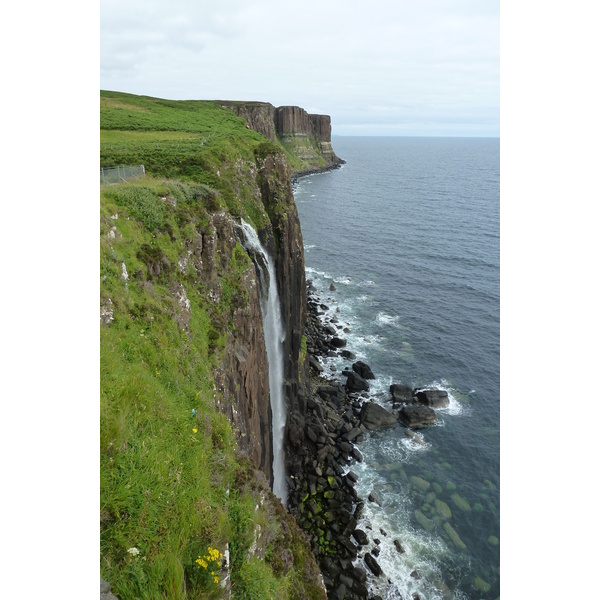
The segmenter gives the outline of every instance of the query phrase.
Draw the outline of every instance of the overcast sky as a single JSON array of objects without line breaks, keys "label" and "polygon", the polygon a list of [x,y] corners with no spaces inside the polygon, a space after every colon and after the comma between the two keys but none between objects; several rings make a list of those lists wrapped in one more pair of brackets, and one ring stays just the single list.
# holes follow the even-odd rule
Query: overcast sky
[{"label": "overcast sky", "polygon": [[376,0],[356,2],[349,0],[308,0],[292,2],[276,0],[101,0],[101,88],[172,99],[262,100],[276,105],[299,105],[311,113],[331,114],[333,134],[499,136],[499,0]]}]

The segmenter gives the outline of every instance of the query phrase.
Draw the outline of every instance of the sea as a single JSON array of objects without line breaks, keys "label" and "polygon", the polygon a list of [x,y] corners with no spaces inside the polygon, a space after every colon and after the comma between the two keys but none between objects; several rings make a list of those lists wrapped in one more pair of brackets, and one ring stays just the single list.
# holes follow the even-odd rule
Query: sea
[{"label": "sea", "polygon": [[[386,600],[406,599],[497,599],[500,594],[500,355],[499,236],[500,140],[496,138],[332,137],[335,153],[347,162],[337,170],[297,178],[293,187],[300,218],[305,252],[306,278],[311,280],[328,309],[321,318],[327,321],[334,317],[350,333],[344,333],[348,349],[372,368],[376,378],[370,382],[369,398],[391,410],[390,384],[401,383],[423,389],[435,387],[448,391],[450,407],[437,410],[438,423],[416,431],[418,438],[408,437],[403,426],[374,433],[357,445],[365,460],[348,467],[358,475],[357,492],[365,501],[365,512],[358,526],[367,532],[371,542],[365,550],[380,549],[376,559],[385,574],[376,578],[369,572],[368,589]],[[345,383],[341,373],[352,361],[332,357],[322,360],[326,375]],[[373,490],[382,500],[381,506],[366,499]]]}]

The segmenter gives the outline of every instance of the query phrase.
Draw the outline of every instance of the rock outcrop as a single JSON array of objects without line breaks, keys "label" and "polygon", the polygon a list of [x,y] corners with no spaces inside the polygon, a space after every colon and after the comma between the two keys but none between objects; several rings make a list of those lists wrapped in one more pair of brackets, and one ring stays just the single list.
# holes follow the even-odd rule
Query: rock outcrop
[{"label": "rock outcrop", "polygon": [[221,106],[231,109],[239,116],[245,119],[247,127],[264,135],[273,142],[277,140],[300,162],[292,168],[291,177],[309,173],[332,169],[345,162],[336,156],[331,143],[331,119],[329,115],[311,114],[299,106],[283,106],[276,108],[272,104],[263,102],[246,102],[220,101]]}]

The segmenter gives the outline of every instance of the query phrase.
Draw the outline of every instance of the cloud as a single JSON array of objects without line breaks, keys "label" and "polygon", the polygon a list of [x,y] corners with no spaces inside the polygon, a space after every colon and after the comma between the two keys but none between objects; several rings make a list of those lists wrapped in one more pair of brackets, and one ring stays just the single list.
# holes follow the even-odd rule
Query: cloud
[{"label": "cloud", "polygon": [[[499,104],[499,1],[425,0],[418,2],[374,0],[368,3],[306,0],[302,4],[270,0],[243,2],[238,0],[153,2],[101,0],[101,87],[176,99],[183,98],[262,100],[278,105],[297,104],[309,110],[330,114],[334,123],[336,115],[351,115],[362,124],[388,116],[390,125],[420,111],[422,121],[450,122],[450,116],[475,114],[479,107],[489,107],[492,115]],[[377,114],[372,106],[386,107]]]}]

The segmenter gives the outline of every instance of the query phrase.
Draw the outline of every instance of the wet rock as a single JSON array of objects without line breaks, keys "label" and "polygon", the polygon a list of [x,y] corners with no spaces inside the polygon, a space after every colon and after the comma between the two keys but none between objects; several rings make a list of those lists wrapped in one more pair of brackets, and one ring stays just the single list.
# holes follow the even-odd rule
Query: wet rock
[{"label": "wet rock", "polygon": [[375,559],[370,553],[366,553],[364,557],[365,563],[371,572],[376,576],[380,576],[383,572],[381,568]]},{"label": "wet rock", "polygon": [[418,428],[433,424],[438,420],[437,415],[433,409],[429,407],[417,405],[409,405],[403,407],[399,412],[399,418],[407,427]]},{"label": "wet rock", "polygon": [[348,350],[342,350],[340,353],[341,356],[349,360],[354,360],[356,357],[356,355],[350,351]]},{"label": "wet rock", "polygon": [[355,581],[359,583],[365,583],[367,579],[367,574],[363,568],[359,567],[353,567],[352,572],[351,570],[351,575],[354,580]]},{"label": "wet rock", "polygon": [[390,392],[392,396],[392,400],[397,403],[410,404],[414,402],[413,395],[413,390],[409,386],[402,384],[391,384],[390,387]]},{"label": "wet rock", "polygon": [[348,393],[363,391],[369,391],[370,387],[366,380],[362,378],[359,374],[353,371],[344,371],[344,373],[347,377],[345,388]]},{"label": "wet rock", "polygon": [[405,551],[401,543],[398,539],[395,539],[393,543],[398,553],[403,554]]},{"label": "wet rock", "polygon": [[352,370],[359,374],[363,379],[376,379],[370,367],[365,363],[361,361],[356,361],[352,366]]},{"label": "wet rock", "polygon": [[434,408],[444,408],[450,405],[449,404],[448,393],[444,390],[434,389],[420,390],[416,394],[417,399],[420,404]]},{"label": "wet rock", "polygon": [[319,362],[313,355],[309,355],[309,363],[310,367],[319,373],[320,373],[324,370],[322,366]]},{"label": "wet rock", "polygon": [[397,419],[395,415],[376,403],[368,402],[362,405],[360,417],[362,425],[363,425],[370,430],[388,427],[395,427],[397,423]]},{"label": "wet rock", "polygon": [[379,495],[373,490],[369,495],[368,498],[369,501],[377,504],[382,507],[382,501]]},{"label": "wet rock", "polygon": [[426,444],[425,443],[422,437],[415,433],[409,429],[408,429],[406,430],[405,431],[405,436],[422,445]]},{"label": "wet rock", "polygon": [[352,532],[352,536],[360,546],[364,546],[368,544],[369,542],[367,534],[362,530],[358,529],[356,529]]},{"label": "wet rock", "polygon": [[330,343],[332,347],[339,348],[346,346],[347,342],[347,340],[340,338],[336,336],[332,338]]}]

